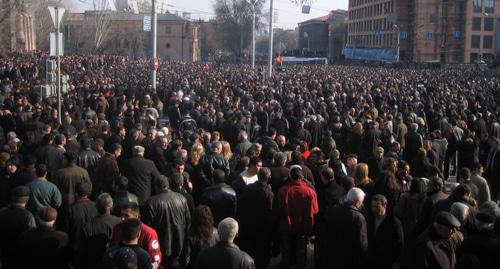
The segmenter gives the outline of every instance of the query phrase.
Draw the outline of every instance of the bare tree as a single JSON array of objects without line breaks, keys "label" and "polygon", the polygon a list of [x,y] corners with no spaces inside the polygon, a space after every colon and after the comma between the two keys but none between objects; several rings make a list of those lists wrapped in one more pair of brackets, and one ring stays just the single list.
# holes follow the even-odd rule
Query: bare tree
[{"label": "bare tree", "polygon": [[[251,8],[249,3],[245,0],[216,0],[213,6],[216,16],[215,20],[219,31],[217,33],[219,39],[223,40],[224,48],[218,48],[230,51],[235,56],[239,56],[245,45],[250,43],[250,39],[252,28]],[[260,27],[262,19],[264,0],[260,0],[256,5],[256,23],[257,29]]]},{"label": "bare tree", "polygon": [[110,14],[111,7],[110,5],[110,1],[106,0],[93,0],[93,7],[94,11],[92,15],[87,18],[87,22],[93,36],[93,48],[94,52],[98,52],[101,48],[105,41],[109,38],[109,34],[111,19],[112,14]]}]

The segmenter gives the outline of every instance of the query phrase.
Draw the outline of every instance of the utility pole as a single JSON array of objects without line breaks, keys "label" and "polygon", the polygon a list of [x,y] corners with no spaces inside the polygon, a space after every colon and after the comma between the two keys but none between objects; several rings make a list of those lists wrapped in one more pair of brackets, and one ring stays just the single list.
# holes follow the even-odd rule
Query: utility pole
[{"label": "utility pole", "polygon": [[[57,94],[58,116],[58,120],[59,124],[62,124],[62,118],[61,91],[61,73],[60,75],[61,70],[60,53],[60,23],[57,23],[56,36],[56,44],[57,66]],[[56,21],[59,22],[59,8],[55,6],[55,13]]]},{"label": "utility pole", "polygon": [[255,41],[256,21],[256,11],[255,7],[256,3],[260,0],[247,0],[247,2],[251,5],[252,11],[252,60],[251,58],[252,69],[256,68],[255,67]]},{"label": "utility pole", "polygon": [[[58,121],[61,125],[62,121],[61,88],[61,67],[60,56],[62,53],[63,48],[61,48],[62,43],[61,40],[62,40],[60,32],[60,25],[65,9],[61,7],[53,6],[48,6],[48,9],[53,22],[56,29],[56,33],[51,35],[50,40],[51,38],[51,53],[50,51],[51,56],[56,56],[57,58],[57,90],[56,89],[58,112]],[[55,47],[55,52],[54,54],[52,47],[53,43]]]},{"label": "utility pole", "polygon": [[268,78],[271,78],[272,76],[273,68],[273,21],[274,5],[274,1],[272,0],[270,0],[270,8],[269,35],[269,49],[268,54],[269,59],[268,68]]},{"label": "utility pole", "polygon": [[156,91],[157,71],[158,66],[156,50],[157,52],[157,16],[155,0],[152,0],[152,23],[151,21],[152,27],[152,50],[151,61],[152,66],[151,84],[152,86]]}]

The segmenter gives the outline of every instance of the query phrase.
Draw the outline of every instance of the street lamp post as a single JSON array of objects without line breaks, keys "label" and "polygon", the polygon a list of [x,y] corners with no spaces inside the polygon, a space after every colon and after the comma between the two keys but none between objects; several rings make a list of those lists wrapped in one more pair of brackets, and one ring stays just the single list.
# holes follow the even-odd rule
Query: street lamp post
[{"label": "street lamp post", "polygon": [[268,67],[268,78],[271,78],[273,70],[272,71],[273,59],[273,20],[274,0],[270,0],[270,11],[269,30],[269,48],[268,55],[269,60]]},{"label": "street lamp post", "polygon": [[157,83],[156,84],[157,71],[156,69],[158,65],[157,64],[157,33],[157,14],[156,9],[155,0],[152,0],[152,23],[151,21],[152,27],[152,52],[151,59],[152,57],[151,68],[152,68],[151,83],[153,89],[156,89]]},{"label": "street lamp post", "polygon": [[256,28],[256,11],[255,6],[259,0],[247,0],[247,2],[251,5],[252,11],[252,60],[251,58],[252,69],[256,68],[255,67],[255,40],[256,32],[255,34]]}]

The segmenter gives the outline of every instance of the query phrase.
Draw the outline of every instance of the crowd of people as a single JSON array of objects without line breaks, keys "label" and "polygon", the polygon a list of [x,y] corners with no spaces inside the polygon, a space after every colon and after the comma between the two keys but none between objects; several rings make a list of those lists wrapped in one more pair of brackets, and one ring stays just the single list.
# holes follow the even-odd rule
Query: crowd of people
[{"label": "crowd of people", "polygon": [[[18,55],[0,59],[0,232],[0,268],[220,268],[267,269],[273,258],[279,258],[279,268],[367,268],[497,268],[500,264],[500,210],[497,203],[500,193],[500,78],[486,76],[478,70],[462,68],[424,69],[347,66],[294,66],[263,81],[260,72],[243,65],[176,62],[161,62],[156,89],[150,85],[149,61],[116,56],[62,56],[62,72],[70,77],[68,91],[62,97],[62,111],[58,111],[56,97],[44,96],[33,87],[43,82],[45,55]],[[314,246],[314,258],[308,258],[308,246]]]}]

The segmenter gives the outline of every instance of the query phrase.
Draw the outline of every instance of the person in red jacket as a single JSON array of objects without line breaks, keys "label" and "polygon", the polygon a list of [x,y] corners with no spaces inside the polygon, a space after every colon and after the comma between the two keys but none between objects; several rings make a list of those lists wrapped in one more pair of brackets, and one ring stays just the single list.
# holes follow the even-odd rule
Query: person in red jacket
[{"label": "person in red jacket", "polygon": [[[158,268],[162,260],[162,256],[157,233],[154,229],[147,225],[141,222],[141,230],[138,241],[138,245],[149,253],[153,262],[153,268]],[[130,219],[139,219],[140,215],[140,206],[136,203],[132,202],[125,206],[121,208],[121,216],[123,220]],[[121,222],[120,224],[116,225],[113,232],[112,240],[113,244],[119,244],[122,240],[122,228],[123,226]]]},{"label": "person in red jacket", "polygon": [[295,263],[298,268],[305,268],[306,262],[306,249],[309,238],[313,231],[314,221],[314,216],[319,212],[316,192],[310,185],[305,182],[301,167],[297,165],[292,165],[290,171],[290,182],[279,190],[273,209],[274,213],[273,215],[278,217],[275,222],[278,226],[278,231],[280,235],[280,244],[282,256],[281,264],[282,268],[289,268]]}]

